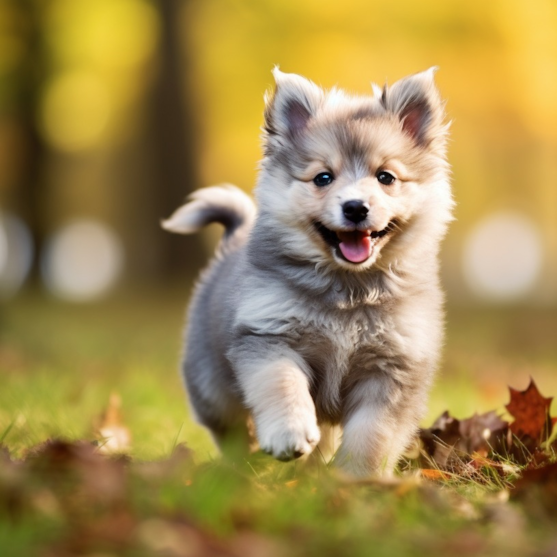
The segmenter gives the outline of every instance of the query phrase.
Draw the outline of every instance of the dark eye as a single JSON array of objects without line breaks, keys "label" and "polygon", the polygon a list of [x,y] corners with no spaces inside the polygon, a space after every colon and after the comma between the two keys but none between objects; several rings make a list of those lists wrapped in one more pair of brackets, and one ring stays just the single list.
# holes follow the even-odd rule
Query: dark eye
[{"label": "dark eye", "polygon": [[323,187],[328,185],[332,183],[334,179],[334,177],[331,173],[325,172],[321,173],[320,173],[314,177],[313,182],[319,187]]},{"label": "dark eye", "polygon": [[391,185],[395,182],[395,177],[391,174],[389,172],[383,171],[379,171],[376,176],[378,181],[382,184],[385,185]]}]

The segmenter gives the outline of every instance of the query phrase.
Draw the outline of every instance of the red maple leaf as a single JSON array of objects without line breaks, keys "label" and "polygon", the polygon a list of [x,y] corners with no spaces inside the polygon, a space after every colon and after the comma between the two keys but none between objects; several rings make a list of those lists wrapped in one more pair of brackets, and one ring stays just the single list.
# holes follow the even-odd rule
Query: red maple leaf
[{"label": "red maple leaf", "polygon": [[551,435],[552,429],[557,420],[550,417],[549,411],[553,397],[546,398],[541,395],[532,377],[529,385],[525,391],[519,391],[509,387],[511,399],[506,408],[515,419],[510,425],[511,432],[519,438],[527,436],[539,443],[548,439]]}]

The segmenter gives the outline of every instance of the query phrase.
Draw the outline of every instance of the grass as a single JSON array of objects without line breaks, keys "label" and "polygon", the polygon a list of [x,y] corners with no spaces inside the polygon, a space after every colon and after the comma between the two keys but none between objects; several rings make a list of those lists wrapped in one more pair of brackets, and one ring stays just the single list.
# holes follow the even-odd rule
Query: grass
[{"label": "grass", "polygon": [[[14,459],[25,458],[31,448],[49,438],[94,439],[94,425],[114,391],[121,395],[123,422],[131,431],[131,460],[108,469],[95,460],[96,472],[91,474],[88,456],[64,457],[79,474],[71,490],[55,475],[33,464],[37,459],[15,466],[0,462],[0,546],[2,555],[64,555],[85,554],[122,555],[421,555],[540,555],[557,541],[554,516],[530,500],[506,503],[510,490],[489,470],[480,479],[456,477],[440,482],[420,481],[410,472],[392,486],[374,482],[347,485],[325,466],[277,463],[261,455],[224,461],[218,458],[207,433],[193,423],[186,406],[178,368],[185,290],[177,293],[128,293],[108,302],[89,306],[72,306],[31,292],[5,305],[0,322],[0,445],[6,446]],[[508,401],[507,382],[522,390],[531,374],[545,395],[557,394],[557,348],[555,341],[557,314],[545,309],[486,310],[450,309],[445,358],[424,425],[429,425],[445,408],[458,417],[503,406]],[[99,500],[99,477],[115,482]],[[179,451],[172,456],[173,450],[184,443],[194,451],[193,458]]]},{"label": "grass", "polygon": [[144,459],[160,458],[168,454],[177,442],[187,442],[209,456],[215,452],[205,432],[194,425],[185,408],[184,395],[178,372],[181,322],[183,313],[182,302],[165,299],[148,300],[143,307],[135,300],[126,299],[96,306],[75,306],[62,304],[51,299],[31,296],[15,303],[4,312],[3,341],[0,350],[0,369],[9,387],[0,390],[0,431],[12,424],[7,442],[16,455],[46,438],[62,436],[69,439],[79,439],[92,435],[93,424],[107,403],[111,392],[118,392],[122,396],[124,417],[132,432],[134,456]]}]

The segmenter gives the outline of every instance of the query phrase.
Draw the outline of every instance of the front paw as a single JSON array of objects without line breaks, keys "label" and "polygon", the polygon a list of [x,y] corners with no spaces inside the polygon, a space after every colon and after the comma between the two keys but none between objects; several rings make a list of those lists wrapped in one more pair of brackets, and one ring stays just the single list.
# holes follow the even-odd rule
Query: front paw
[{"label": "front paw", "polygon": [[258,415],[255,419],[258,439],[261,449],[275,458],[282,461],[287,461],[298,458],[304,455],[311,453],[320,440],[320,433],[314,410],[308,410],[281,416],[271,413]]}]

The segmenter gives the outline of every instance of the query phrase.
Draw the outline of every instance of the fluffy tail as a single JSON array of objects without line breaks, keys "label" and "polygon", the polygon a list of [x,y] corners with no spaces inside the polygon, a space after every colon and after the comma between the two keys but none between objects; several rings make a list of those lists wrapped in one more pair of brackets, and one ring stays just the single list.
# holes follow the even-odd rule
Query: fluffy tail
[{"label": "fluffy tail", "polygon": [[176,210],[170,217],[161,223],[164,229],[175,233],[188,234],[196,232],[206,225],[214,222],[218,222],[224,225],[226,237],[230,237],[238,230],[249,230],[255,217],[256,209],[254,204],[248,195],[235,186],[226,184],[224,185],[208,187],[197,190],[189,198],[187,203]]}]

